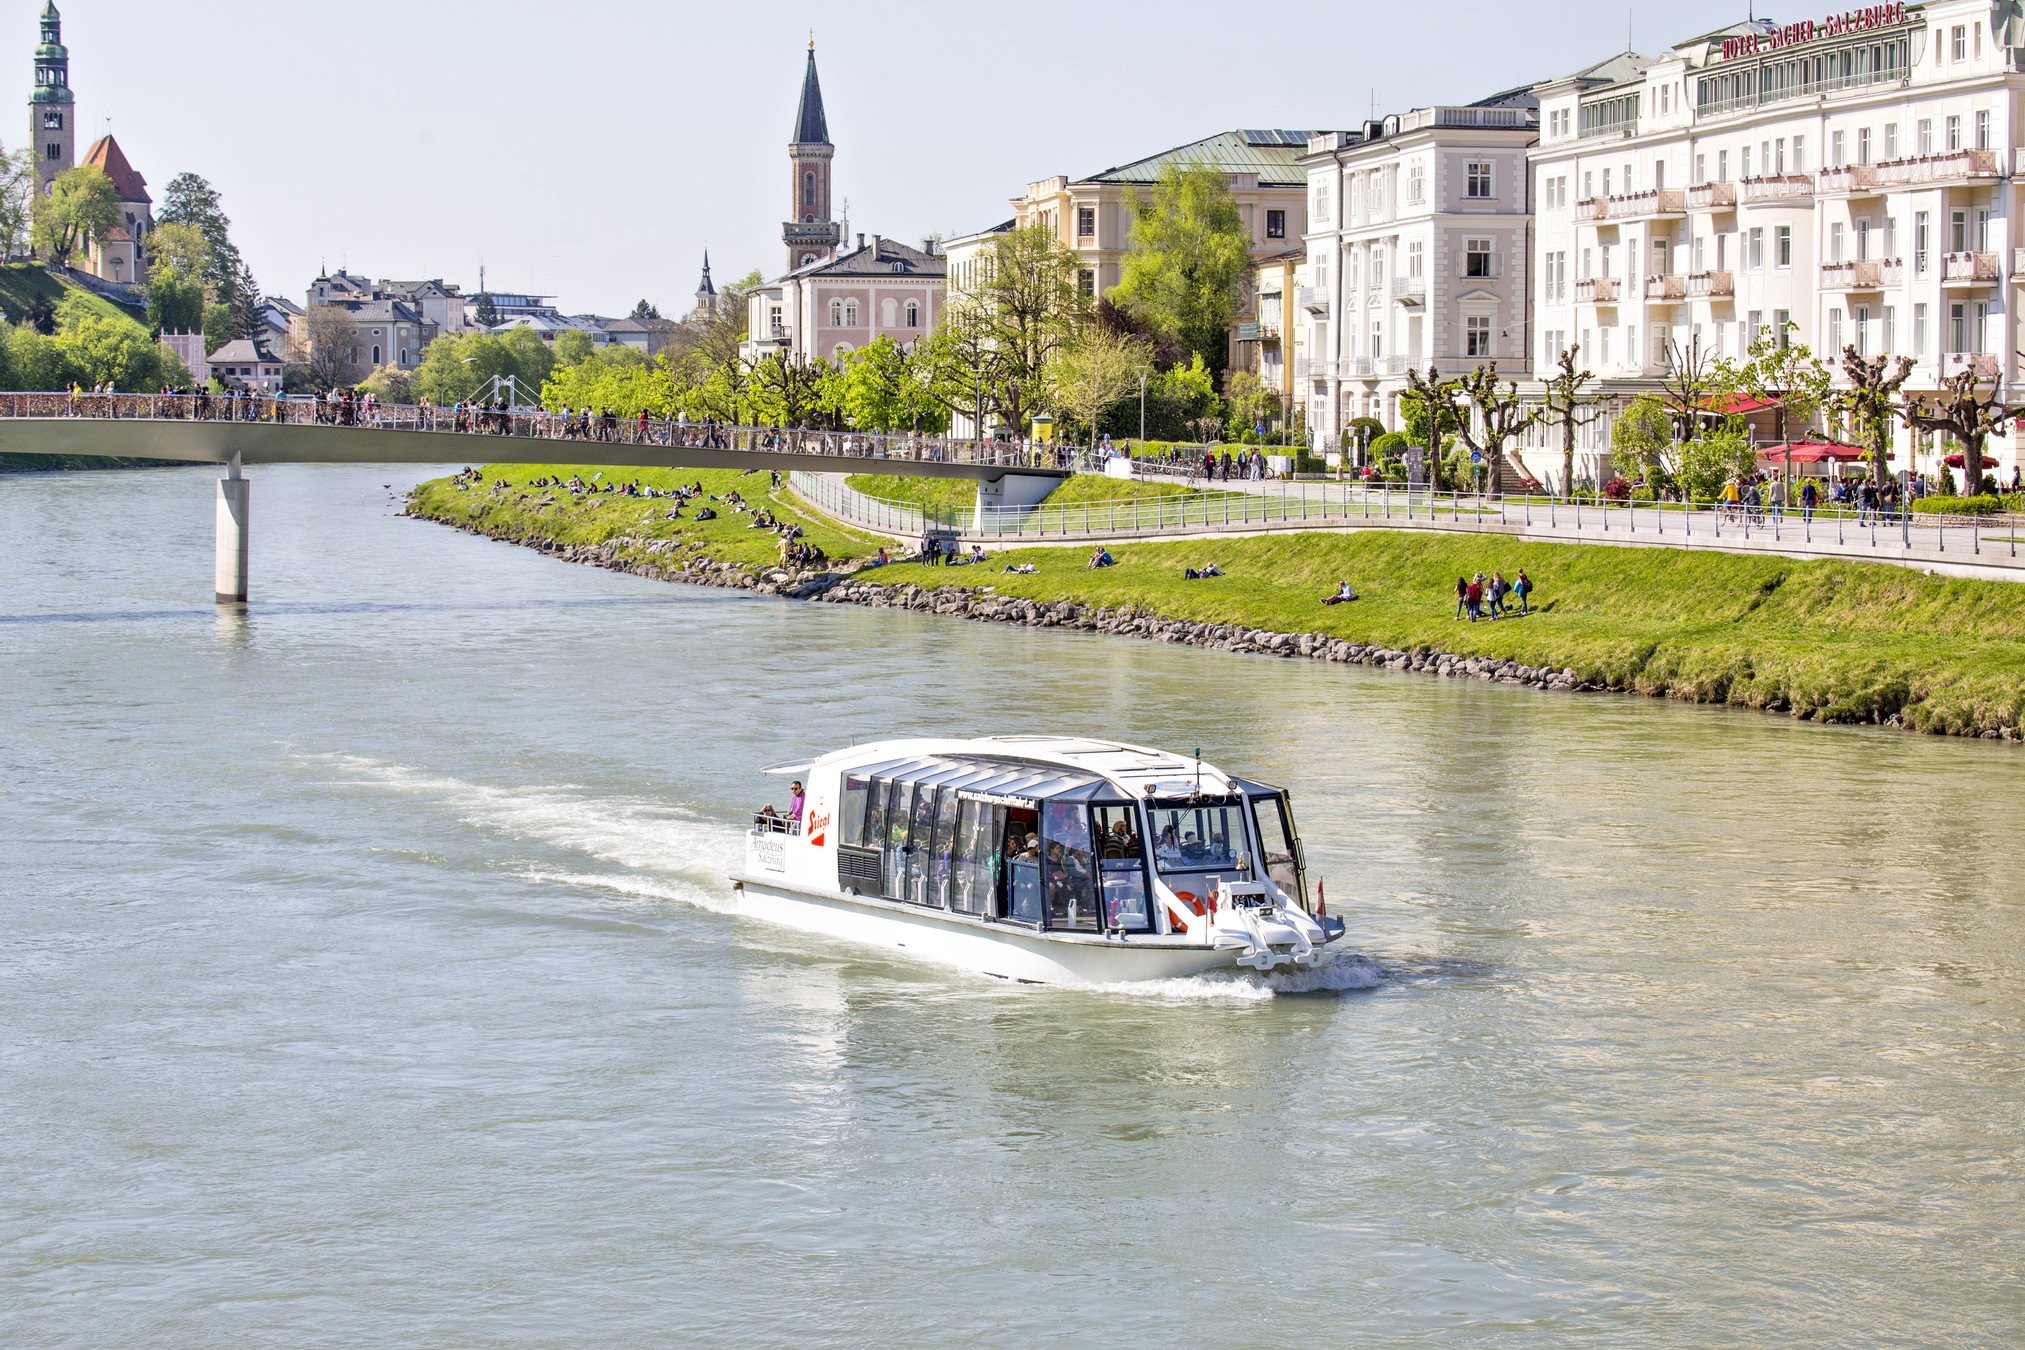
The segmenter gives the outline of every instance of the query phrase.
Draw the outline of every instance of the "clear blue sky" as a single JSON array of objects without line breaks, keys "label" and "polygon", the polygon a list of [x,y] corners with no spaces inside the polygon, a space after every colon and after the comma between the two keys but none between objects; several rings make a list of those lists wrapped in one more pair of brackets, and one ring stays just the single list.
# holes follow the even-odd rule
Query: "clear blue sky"
[{"label": "clear blue sky", "polygon": [[[860,0],[842,5],[678,0],[345,0],[207,0],[197,7],[138,0],[61,0],[77,101],[80,153],[108,124],[156,193],[181,169],[203,173],[222,193],[240,245],[265,290],[298,299],[322,262],[390,278],[439,276],[475,289],[481,259],[494,288],[555,292],[569,311],[623,312],[643,294],[667,310],[687,305],[706,241],[719,279],[780,267],[786,154],[809,30],[814,27],[841,197],[849,197],[852,228],[915,241],[929,232],[962,233],[1003,219],[1029,179],[1093,171],[1233,126],[1328,128],[1355,125],[1370,112],[1472,98],[1573,70],[1625,49],[1629,8],[1620,3],[1459,0],[1377,6],[1360,2],[1258,7],[1188,0],[1136,5],[1048,0],[988,7]],[[1631,33],[1646,53],[1745,16],[1746,4],[1683,0],[1662,12],[1641,4]],[[19,110],[6,145],[25,136],[39,0],[8,0],[2,36]]]}]

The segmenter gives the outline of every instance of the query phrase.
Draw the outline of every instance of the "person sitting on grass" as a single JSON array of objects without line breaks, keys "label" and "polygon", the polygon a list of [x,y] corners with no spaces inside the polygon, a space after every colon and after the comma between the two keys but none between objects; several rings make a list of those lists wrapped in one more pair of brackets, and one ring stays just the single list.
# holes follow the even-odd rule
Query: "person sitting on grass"
[{"label": "person sitting on grass", "polygon": [[1347,579],[1341,579],[1337,591],[1332,594],[1324,597],[1321,602],[1325,605],[1335,605],[1343,603],[1356,601],[1358,597]]},{"label": "person sitting on grass", "polygon": [[1038,571],[1036,564],[1029,562],[1016,565],[1009,563],[1002,568],[1002,574],[1032,574]]},{"label": "person sitting on grass", "polygon": [[1093,554],[1089,562],[1086,566],[1086,570],[1093,570],[1116,565],[1116,561],[1107,548],[1100,546]]},{"label": "person sitting on grass", "polygon": [[1202,568],[1184,568],[1184,579],[1203,579],[1224,576],[1224,572],[1216,562],[1212,561]]}]

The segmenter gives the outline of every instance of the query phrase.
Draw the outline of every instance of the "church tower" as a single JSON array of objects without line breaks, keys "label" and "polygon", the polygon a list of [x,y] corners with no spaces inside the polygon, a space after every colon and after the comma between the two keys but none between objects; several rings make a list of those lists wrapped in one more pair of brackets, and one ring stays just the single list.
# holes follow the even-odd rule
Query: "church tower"
[{"label": "church tower", "polygon": [[48,0],[40,16],[40,43],[35,54],[35,82],[30,101],[31,124],[28,144],[34,148],[38,188],[46,194],[54,178],[74,165],[74,118],[73,95],[68,79],[68,56],[61,40],[61,18],[53,0]]},{"label": "church tower", "polygon": [[707,248],[703,254],[702,277],[695,295],[695,307],[692,313],[693,318],[699,320],[707,320],[715,315],[718,305],[718,296],[712,280]]},{"label": "church tower", "polygon": [[791,213],[783,228],[789,271],[830,257],[841,237],[832,212],[832,162],[835,150],[829,139],[814,53],[814,42],[811,38],[794,133],[789,148],[791,164]]}]

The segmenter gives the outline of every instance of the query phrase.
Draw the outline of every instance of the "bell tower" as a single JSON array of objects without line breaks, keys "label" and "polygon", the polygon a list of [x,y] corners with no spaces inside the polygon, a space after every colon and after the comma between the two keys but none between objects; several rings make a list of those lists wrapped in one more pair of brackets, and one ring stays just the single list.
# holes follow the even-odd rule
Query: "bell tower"
[{"label": "bell tower", "polygon": [[54,178],[74,166],[74,118],[73,95],[68,79],[68,54],[61,40],[61,16],[52,0],[48,0],[40,16],[40,43],[35,52],[35,81],[31,95],[29,144],[35,157],[38,189],[47,194]]},{"label": "bell tower", "polygon": [[828,258],[836,248],[840,235],[832,214],[832,162],[835,150],[829,139],[814,52],[814,43],[811,37],[794,133],[788,149],[791,163],[790,214],[783,228],[788,271]]}]

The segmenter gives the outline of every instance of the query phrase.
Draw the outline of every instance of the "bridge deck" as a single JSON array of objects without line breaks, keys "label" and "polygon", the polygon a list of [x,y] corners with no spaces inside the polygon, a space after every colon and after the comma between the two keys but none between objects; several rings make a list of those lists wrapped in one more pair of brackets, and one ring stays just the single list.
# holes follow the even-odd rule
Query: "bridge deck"
[{"label": "bridge deck", "polygon": [[[376,409],[368,426],[325,420],[315,400],[258,398],[237,400],[130,395],[0,394],[0,453],[103,456],[226,464],[315,463],[464,464],[486,462],[606,465],[651,468],[782,469],[837,473],[881,473],[996,481],[1006,476],[1061,478],[1072,472],[1067,456],[998,442],[898,436],[624,421],[600,429],[604,439],[566,435],[561,415],[527,411],[492,413],[401,406]],[[486,429],[456,430],[474,418]]]}]

